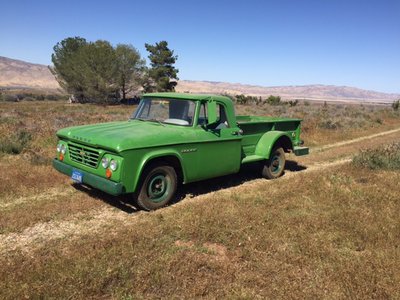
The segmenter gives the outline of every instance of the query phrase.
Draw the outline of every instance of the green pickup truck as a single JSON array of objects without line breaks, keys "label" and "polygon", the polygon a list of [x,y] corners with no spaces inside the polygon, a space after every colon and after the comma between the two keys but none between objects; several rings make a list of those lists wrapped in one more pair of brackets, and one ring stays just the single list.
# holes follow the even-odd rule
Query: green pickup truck
[{"label": "green pickup truck", "polygon": [[258,162],[262,176],[271,179],[281,176],[285,167],[285,153],[292,152],[297,155],[307,155],[308,150],[300,139],[300,129],[301,119],[276,118],[253,116],[236,116],[232,100],[225,96],[170,93],[145,94],[132,117],[128,121],[106,123],[65,128],[58,131],[57,157],[53,160],[54,168],[70,177],[76,182],[96,188],[113,195],[132,193],[139,206],[146,210],[153,210],[164,206],[173,199],[179,185],[238,172],[243,164]]}]

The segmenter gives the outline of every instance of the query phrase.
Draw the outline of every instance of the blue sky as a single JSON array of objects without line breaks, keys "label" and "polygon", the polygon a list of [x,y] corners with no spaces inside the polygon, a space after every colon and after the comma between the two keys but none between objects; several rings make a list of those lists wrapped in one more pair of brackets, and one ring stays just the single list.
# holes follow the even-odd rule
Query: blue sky
[{"label": "blue sky", "polygon": [[39,1],[1,0],[0,5],[0,55],[36,63],[51,64],[52,47],[65,37],[80,36],[92,41],[103,38],[113,44],[128,43],[136,47],[143,56],[148,57],[143,44],[166,40],[179,57],[177,63],[180,79],[234,82],[268,86],[318,84],[345,85],[386,92],[400,93],[400,0],[323,0],[227,1],[223,0],[181,1],[100,1]]}]

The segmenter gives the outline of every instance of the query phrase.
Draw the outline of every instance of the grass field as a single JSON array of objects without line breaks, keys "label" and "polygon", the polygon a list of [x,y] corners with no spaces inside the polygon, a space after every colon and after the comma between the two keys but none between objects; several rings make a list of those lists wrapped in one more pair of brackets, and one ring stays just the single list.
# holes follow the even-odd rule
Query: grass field
[{"label": "grass field", "polygon": [[[302,139],[315,150],[307,157],[296,159],[290,155],[286,174],[278,180],[268,181],[256,177],[250,168],[234,176],[228,176],[189,185],[183,188],[180,202],[152,213],[137,211],[128,197],[117,198],[71,185],[70,180],[54,171],[50,165],[56,143],[55,131],[65,126],[127,119],[134,108],[125,106],[70,105],[59,102],[21,102],[17,103],[0,103],[0,165],[3,177],[0,188],[0,298],[114,298],[125,299],[148,298],[342,298],[400,298],[400,249],[398,245],[400,238],[400,198],[400,170],[383,167],[393,161],[400,161],[397,144],[381,147],[400,140],[400,130],[346,143],[341,142],[400,128],[400,115],[387,108],[367,106],[299,105],[294,107],[282,106],[237,106],[238,114],[284,115],[304,118]],[[359,152],[366,147],[376,149]]]}]

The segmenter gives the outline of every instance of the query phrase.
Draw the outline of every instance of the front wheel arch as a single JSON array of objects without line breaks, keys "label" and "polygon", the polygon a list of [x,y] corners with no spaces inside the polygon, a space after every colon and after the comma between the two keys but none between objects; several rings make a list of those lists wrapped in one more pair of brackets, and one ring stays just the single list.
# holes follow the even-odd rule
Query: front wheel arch
[{"label": "front wheel arch", "polygon": [[[150,165],[161,164],[165,164],[170,166],[173,167],[177,175],[178,183],[179,184],[183,183],[185,181],[185,177],[180,159],[177,157],[173,155],[166,155],[164,156],[160,156],[152,158],[146,161],[142,168],[142,170],[144,170]],[[140,175],[140,178],[143,174],[143,171],[142,171]]]},{"label": "front wheel arch", "polygon": [[177,175],[178,180],[178,184],[185,183],[186,178],[181,159],[177,154],[173,153],[174,154],[156,153],[150,153],[146,156],[138,163],[138,168],[134,171],[135,175],[133,179],[133,187],[132,192],[137,192],[140,187],[141,181],[144,173],[147,167],[152,164],[168,164],[174,168]]},{"label": "front wheel arch", "polygon": [[158,209],[165,206],[173,200],[176,194],[178,183],[178,177],[174,167],[164,162],[154,162],[147,165],[142,174],[138,187],[138,192],[134,193],[138,206],[143,209],[149,211]]}]

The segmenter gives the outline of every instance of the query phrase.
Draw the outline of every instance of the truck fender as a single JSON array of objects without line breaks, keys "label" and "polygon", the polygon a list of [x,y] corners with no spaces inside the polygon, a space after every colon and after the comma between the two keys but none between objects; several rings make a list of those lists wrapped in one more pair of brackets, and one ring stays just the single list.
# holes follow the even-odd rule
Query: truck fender
[{"label": "truck fender", "polygon": [[281,143],[282,147],[283,147],[285,152],[287,152],[291,149],[293,149],[292,141],[291,140],[289,136],[285,132],[277,131],[269,131],[262,136],[258,142],[256,146],[255,153],[256,155],[264,157],[267,159],[270,157],[271,152],[273,148],[276,143]]},{"label": "truck fender", "polygon": [[141,160],[135,174],[134,190],[136,190],[138,186],[137,186],[139,182],[145,168],[152,160],[157,159],[162,159],[163,157],[167,158],[166,160],[170,159],[172,157],[176,159],[179,163],[180,166],[179,166],[182,174],[177,174],[178,176],[181,175],[182,177],[183,182],[185,182],[186,178],[186,174],[182,160],[181,155],[176,150],[172,149],[167,149],[169,150],[163,149],[164,150],[159,149],[161,150],[152,151],[147,153],[146,154]]}]

